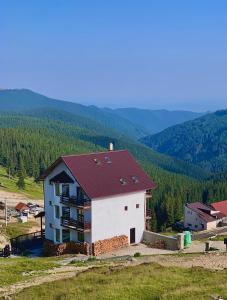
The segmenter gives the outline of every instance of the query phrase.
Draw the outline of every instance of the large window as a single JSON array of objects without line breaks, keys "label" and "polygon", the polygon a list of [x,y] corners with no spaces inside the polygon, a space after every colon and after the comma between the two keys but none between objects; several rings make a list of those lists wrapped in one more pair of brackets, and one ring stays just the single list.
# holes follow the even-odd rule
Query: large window
[{"label": "large window", "polygon": [[56,242],[60,242],[60,229],[55,229],[55,238]]},{"label": "large window", "polygon": [[78,241],[80,242],[84,242],[84,233],[82,232],[78,232]]},{"label": "large window", "polygon": [[60,184],[59,183],[55,183],[55,196],[60,196]]},{"label": "large window", "polygon": [[62,195],[68,197],[69,197],[69,184],[62,184]]},{"label": "large window", "polygon": [[57,205],[55,205],[55,218],[59,219],[60,217],[60,207]]}]

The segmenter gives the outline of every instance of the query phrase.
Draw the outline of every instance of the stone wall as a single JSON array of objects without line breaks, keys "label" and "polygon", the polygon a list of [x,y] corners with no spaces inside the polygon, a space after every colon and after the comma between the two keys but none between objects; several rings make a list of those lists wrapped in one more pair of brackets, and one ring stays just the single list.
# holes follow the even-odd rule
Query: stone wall
[{"label": "stone wall", "polygon": [[64,254],[77,254],[81,253],[82,254],[89,255],[90,253],[90,245],[87,243],[80,243],[72,242],[74,241],[59,244],[55,244],[51,241],[49,240],[45,240],[44,243],[44,255],[47,256],[58,256]]},{"label": "stone wall", "polygon": [[171,250],[178,250],[183,249],[184,245],[184,234],[178,234],[178,235],[173,237],[169,236],[162,235],[154,232],[148,231],[144,231],[143,239],[144,243],[154,248],[161,248]]},{"label": "stone wall", "polygon": [[126,235],[122,235],[120,236],[116,236],[112,238],[97,241],[94,243],[92,243],[92,254],[96,256],[101,254],[109,252],[120,248],[127,247],[128,245],[128,238]]}]

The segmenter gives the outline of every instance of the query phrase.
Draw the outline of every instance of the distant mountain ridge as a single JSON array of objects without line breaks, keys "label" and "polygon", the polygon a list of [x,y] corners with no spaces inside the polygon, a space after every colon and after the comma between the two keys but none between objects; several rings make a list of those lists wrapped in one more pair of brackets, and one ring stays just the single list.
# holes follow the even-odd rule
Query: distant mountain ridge
[{"label": "distant mountain ridge", "polygon": [[169,126],[177,124],[200,116],[201,114],[192,112],[178,111],[173,111],[173,112],[164,110],[156,111],[133,108],[113,109],[101,108],[94,106],[87,106],[76,103],[53,99],[47,97],[26,89],[12,89],[10,90],[0,90],[0,111],[17,112],[27,112],[31,110],[43,109],[43,108],[63,111],[82,117],[88,118],[103,125],[109,129],[115,130],[122,135],[124,135],[134,139],[138,139],[145,136],[162,130]]},{"label": "distant mountain ridge", "polygon": [[165,129],[174,125],[182,123],[189,120],[192,120],[201,116],[205,113],[200,113],[180,110],[176,111],[170,111],[162,109],[163,110],[154,110],[134,108],[119,108],[112,111],[122,117],[138,125],[143,126],[144,130],[148,131],[153,134],[157,133]]},{"label": "distant mountain ridge", "polygon": [[205,169],[214,172],[222,172],[227,170],[227,109],[211,113],[197,119],[180,124],[166,129],[160,133],[142,138],[141,141],[148,146],[159,152],[199,165]]}]

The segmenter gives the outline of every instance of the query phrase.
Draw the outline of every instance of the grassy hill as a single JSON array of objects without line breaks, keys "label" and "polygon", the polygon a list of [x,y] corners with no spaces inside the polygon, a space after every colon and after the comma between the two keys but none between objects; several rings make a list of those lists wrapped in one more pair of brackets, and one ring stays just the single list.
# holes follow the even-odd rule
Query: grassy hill
[{"label": "grassy hill", "polygon": [[227,109],[226,109],[200,117],[200,118],[177,125],[169,128],[160,133],[140,139],[143,143],[155,150],[171,156],[176,157],[185,161],[196,164],[211,172],[221,172],[227,170]]}]

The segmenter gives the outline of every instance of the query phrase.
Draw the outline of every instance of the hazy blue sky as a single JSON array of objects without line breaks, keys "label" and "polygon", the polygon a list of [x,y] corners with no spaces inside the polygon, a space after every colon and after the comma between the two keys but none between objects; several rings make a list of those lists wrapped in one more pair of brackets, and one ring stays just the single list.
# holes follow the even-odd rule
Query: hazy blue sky
[{"label": "hazy blue sky", "polygon": [[183,109],[204,110],[227,107],[227,0],[154,0],[89,0],[13,0],[0,0],[0,88],[28,88],[52,97],[71,100],[82,103],[116,107],[133,106],[152,108]]}]

